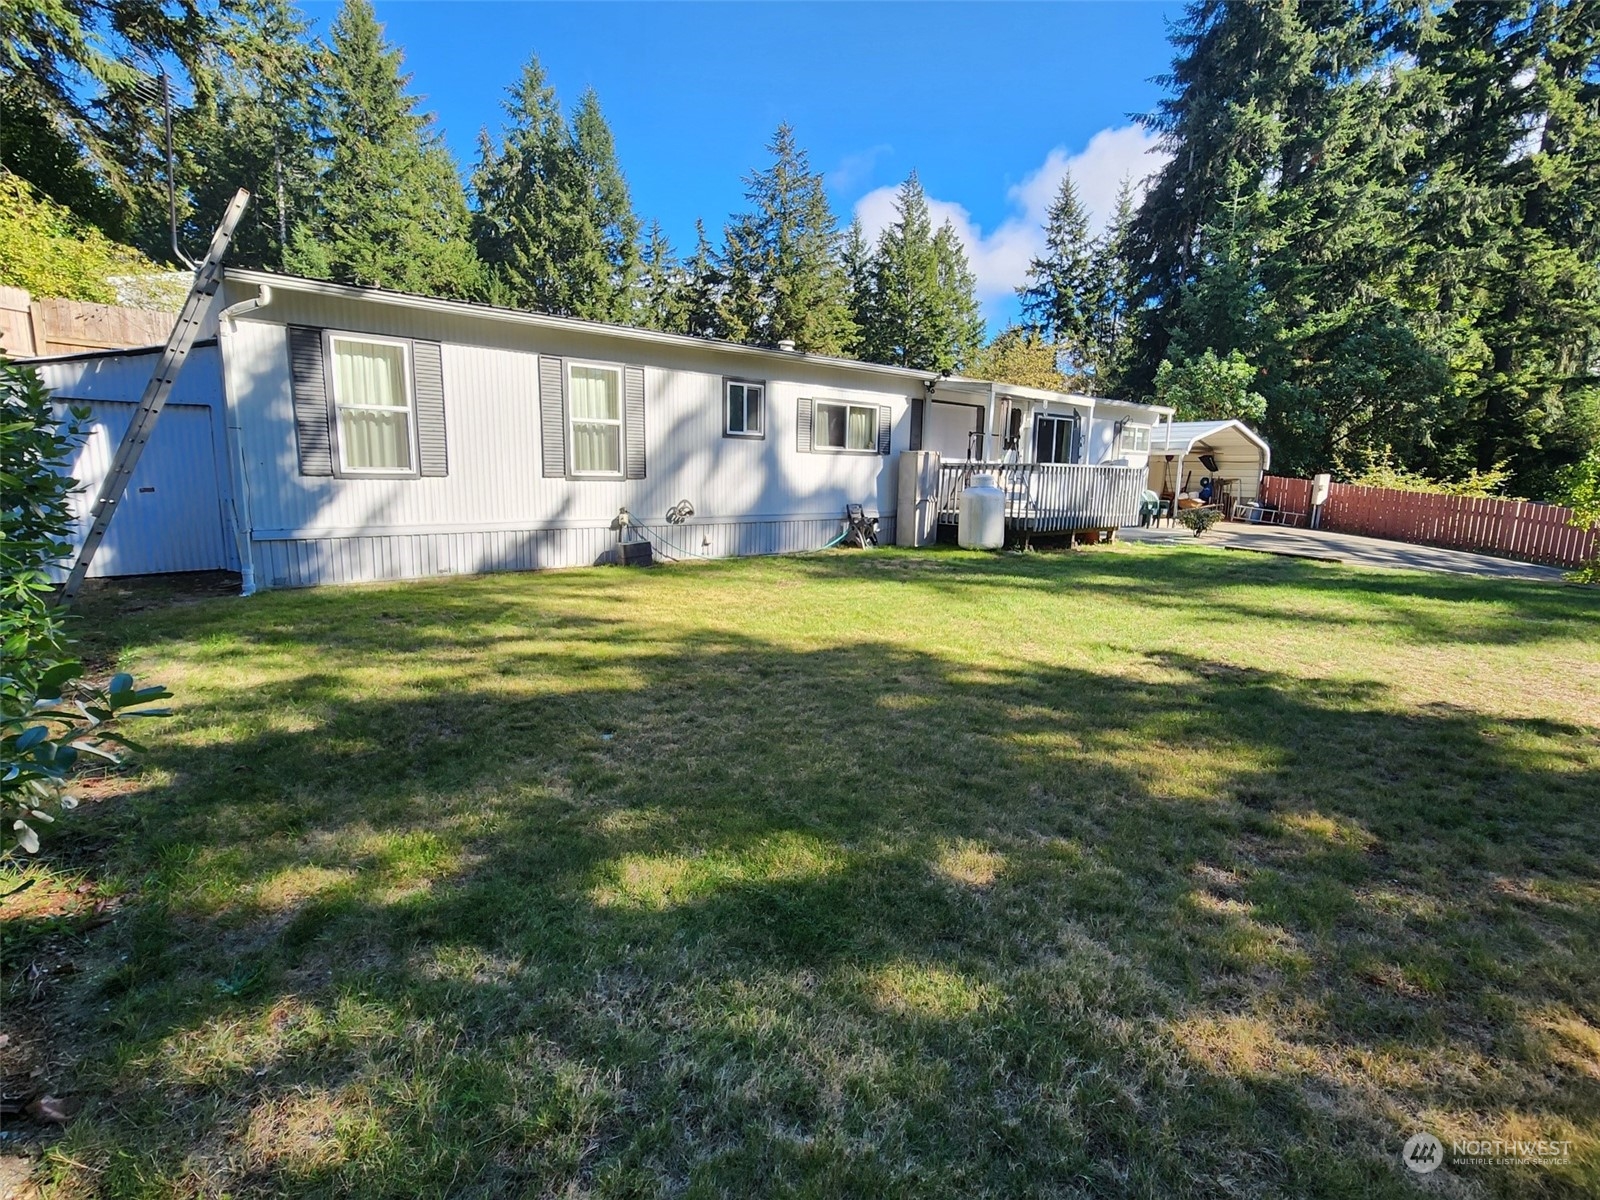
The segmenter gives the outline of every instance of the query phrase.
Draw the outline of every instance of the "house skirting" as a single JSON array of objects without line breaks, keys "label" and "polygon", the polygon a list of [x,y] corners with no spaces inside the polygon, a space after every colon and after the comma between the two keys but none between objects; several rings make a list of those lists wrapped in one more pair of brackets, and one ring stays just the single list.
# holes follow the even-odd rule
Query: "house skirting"
[{"label": "house skirting", "polygon": [[[322,536],[257,536],[251,540],[258,587],[278,588],[597,565],[610,562],[618,542],[617,531],[609,526],[568,526],[551,528],[464,530]],[[652,523],[635,527],[633,536],[648,535],[658,561],[797,553],[821,549],[843,530],[841,517],[804,518],[731,522]],[[881,517],[880,540],[886,546],[894,543],[894,516]]]}]

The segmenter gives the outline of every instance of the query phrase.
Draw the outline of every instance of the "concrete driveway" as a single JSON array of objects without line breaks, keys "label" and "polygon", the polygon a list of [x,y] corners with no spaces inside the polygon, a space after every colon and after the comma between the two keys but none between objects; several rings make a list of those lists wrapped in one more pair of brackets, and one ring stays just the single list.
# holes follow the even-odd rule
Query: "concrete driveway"
[{"label": "concrete driveway", "polygon": [[1120,539],[1145,543],[1180,545],[1202,545],[1244,552],[1256,552],[1381,568],[1419,570],[1558,582],[1564,577],[1562,569],[1525,563],[1487,555],[1334,532],[1223,522],[1199,539],[1183,527],[1124,528],[1117,533]]}]

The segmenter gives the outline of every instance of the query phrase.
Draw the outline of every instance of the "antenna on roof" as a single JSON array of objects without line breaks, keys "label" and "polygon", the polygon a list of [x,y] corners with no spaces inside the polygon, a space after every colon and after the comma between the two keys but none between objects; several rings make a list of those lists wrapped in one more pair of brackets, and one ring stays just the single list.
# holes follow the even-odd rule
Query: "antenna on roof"
[{"label": "antenna on roof", "polygon": [[176,190],[173,127],[173,81],[164,63],[154,56],[146,55],[156,68],[153,74],[143,73],[130,87],[133,98],[146,104],[160,105],[164,138],[165,181],[168,201],[170,247],[175,258],[192,271],[198,270],[198,264],[183,251],[179,243],[176,207]]}]

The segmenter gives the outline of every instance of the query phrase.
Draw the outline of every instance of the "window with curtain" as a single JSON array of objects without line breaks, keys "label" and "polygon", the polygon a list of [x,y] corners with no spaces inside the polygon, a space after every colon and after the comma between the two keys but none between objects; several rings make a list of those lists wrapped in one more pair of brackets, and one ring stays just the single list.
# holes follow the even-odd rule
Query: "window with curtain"
[{"label": "window with curtain", "polygon": [[760,437],[764,434],[763,418],[764,384],[730,380],[725,382],[726,404],[725,434],[729,436]]},{"label": "window with curtain", "polygon": [[1129,452],[1148,452],[1150,430],[1148,426],[1130,424],[1124,427],[1121,437],[1121,450]]},{"label": "window with curtain", "polygon": [[413,469],[413,416],[407,343],[335,337],[331,339],[335,407],[337,412],[339,458],[343,472],[409,474]]},{"label": "window with curtain", "polygon": [[622,371],[619,367],[584,364],[570,364],[568,372],[568,389],[567,398],[572,472],[578,474],[622,475]]},{"label": "window with curtain", "polygon": [[816,405],[813,438],[813,443],[817,448],[871,452],[876,453],[878,412],[876,407],[818,401]]}]

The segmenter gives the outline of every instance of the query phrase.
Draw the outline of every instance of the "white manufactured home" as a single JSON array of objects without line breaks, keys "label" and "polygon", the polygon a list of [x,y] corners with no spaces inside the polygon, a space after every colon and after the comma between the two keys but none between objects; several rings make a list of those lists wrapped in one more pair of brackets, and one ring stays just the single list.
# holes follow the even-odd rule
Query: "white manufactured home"
[{"label": "white manufactured home", "polygon": [[[215,333],[190,356],[91,571],[95,576],[225,568],[243,574],[245,590],[612,562],[622,541],[648,540],[660,557],[685,559],[820,549],[840,534],[845,506],[858,503],[895,539],[899,454],[927,448],[951,459],[1073,467],[1143,484],[1151,434],[1165,410],[885,366],[241,270],[228,270],[209,321]],[[155,360],[151,352],[125,351],[35,360],[57,399],[91,406],[91,434],[74,466],[83,520]],[[1135,511],[1119,499],[1117,512],[1095,519],[1123,524]]]}]

